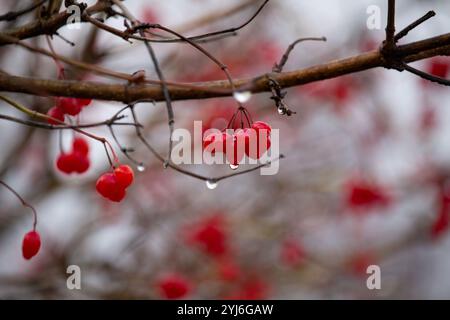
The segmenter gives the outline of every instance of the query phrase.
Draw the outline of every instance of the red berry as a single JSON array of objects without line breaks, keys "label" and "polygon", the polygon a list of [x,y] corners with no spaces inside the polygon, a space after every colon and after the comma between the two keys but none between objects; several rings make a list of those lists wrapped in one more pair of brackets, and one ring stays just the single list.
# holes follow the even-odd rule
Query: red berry
[{"label": "red berry", "polygon": [[76,165],[76,159],[73,155],[72,153],[68,154],[67,153],[63,153],[58,156],[56,163],[57,168],[62,172],[68,174],[74,172]]},{"label": "red berry", "polygon": [[353,180],[348,183],[346,187],[346,200],[347,206],[351,209],[366,209],[377,206],[386,206],[392,201],[388,193],[381,186],[361,180]]},{"label": "red berry", "polygon": [[133,170],[130,166],[126,165],[121,165],[114,170],[114,171],[117,181],[118,184],[125,188],[129,187],[132,183],[134,179],[134,174]]},{"label": "red berry", "polygon": [[158,281],[157,285],[159,289],[161,296],[167,299],[177,299],[182,298],[188,294],[191,290],[191,285],[189,281],[182,276],[175,274],[167,275],[163,277]]},{"label": "red berry", "polygon": [[212,155],[215,155],[216,151],[221,152],[225,152],[227,135],[226,133],[218,132],[214,132],[205,136],[203,140],[203,147],[205,150],[208,146],[212,145],[208,149]]},{"label": "red berry", "polygon": [[449,72],[450,68],[450,60],[441,58],[433,58],[428,66],[428,72],[435,76],[443,78],[446,78]]},{"label": "red berry", "polygon": [[[64,112],[60,107],[56,106],[55,106],[48,110],[47,115],[58,120],[62,122],[64,122],[64,116],[65,116]],[[49,124],[56,125],[61,124],[56,121],[51,119],[46,120]]]},{"label": "red berry", "polygon": [[88,106],[92,101],[92,99],[83,99],[79,98],[81,99],[75,99],[77,100],[77,104],[82,107]]},{"label": "red berry", "polygon": [[349,268],[350,266],[350,270],[354,275],[359,276],[363,276],[367,274],[367,268],[371,265],[372,265],[376,264],[376,260],[373,254],[369,252],[361,252],[356,254],[351,258]]},{"label": "red berry", "polygon": [[205,253],[214,257],[223,257],[229,251],[228,240],[228,234],[226,231],[225,221],[224,221],[222,216],[218,215],[218,216],[209,217],[205,220],[200,222],[194,229],[190,235],[189,242],[200,247]]},{"label": "red berry", "polygon": [[81,106],[77,101],[77,99],[63,97],[65,98],[59,98],[58,101],[58,106],[67,114],[74,116],[78,115],[81,111],[82,107]]},{"label": "red berry", "polygon": [[87,155],[89,152],[89,145],[87,141],[84,138],[80,137],[76,137],[73,141],[72,145],[75,152],[78,152],[84,155]]},{"label": "red berry", "polygon": [[75,151],[70,154],[71,158],[72,157],[74,164],[74,172],[78,173],[80,174],[85,172],[89,169],[90,165],[90,163],[89,158],[85,155],[76,151]]},{"label": "red berry", "polygon": [[57,159],[56,165],[59,170],[64,173],[69,174],[76,172],[81,174],[87,171],[90,165],[89,160],[87,156],[75,151],[70,153],[61,153]]},{"label": "red berry", "polygon": [[245,150],[249,140],[247,130],[237,129],[233,135],[228,137],[226,141],[226,155],[229,162],[233,165],[238,165],[243,158],[245,154]]},{"label": "red berry", "polygon": [[38,253],[41,245],[40,237],[38,233],[35,231],[31,231],[24,235],[22,245],[22,249],[23,257],[28,260],[30,259]]},{"label": "red berry", "polygon": [[115,173],[106,173],[99,177],[96,183],[96,189],[100,195],[112,201],[116,202],[120,202],[124,198],[126,193],[125,188],[118,183]]},{"label": "red berry", "polygon": [[439,208],[438,216],[436,218],[432,226],[431,232],[431,236],[436,239],[447,231],[449,227],[450,223],[450,197],[447,190],[444,186],[440,191]]},{"label": "red berry", "polygon": [[258,159],[271,147],[270,132],[268,129],[264,128],[256,129],[252,128],[250,129],[246,129],[247,139],[246,147],[245,152],[248,157],[254,159]]},{"label": "red berry", "polygon": [[265,130],[269,131],[267,133],[269,136],[271,132],[271,126],[265,122],[261,121],[257,121],[252,124],[252,129],[255,129],[258,133],[260,129],[261,130]]},{"label": "red berry", "polygon": [[235,262],[228,258],[223,259],[219,260],[218,271],[220,277],[223,281],[232,282],[238,280],[241,276],[241,271],[239,267]]}]

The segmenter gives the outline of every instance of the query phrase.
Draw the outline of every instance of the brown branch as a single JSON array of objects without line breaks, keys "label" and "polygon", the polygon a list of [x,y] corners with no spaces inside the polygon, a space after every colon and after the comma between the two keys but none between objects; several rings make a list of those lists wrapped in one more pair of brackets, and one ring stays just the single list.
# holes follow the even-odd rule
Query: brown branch
[{"label": "brown branch", "polygon": [[[39,19],[19,27],[5,31],[0,34],[20,39],[25,39],[35,37],[41,35],[50,35],[55,34],[56,31],[67,23],[67,19],[72,15],[66,11],[61,12],[52,16],[47,20]],[[88,14],[92,14],[100,12],[105,10],[111,5],[106,1],[100,1],[85,10]],[[0,46],[13,43],[7,39],[3,38],[4,39],[0,39]]]},{"label": "brown branch", "polygon": [[388,0],[388,19],[387,21],[386,32],[385,49],[388,51],[392,51],[395,47],[395,15],[396,1],[394,0]]},{"label": "brown branch", "polygon": [[[73,97],[120,101],[127,103],[144,99],[151,99],[157,101],[164,101],[164,96],[159,86],[142,85],[110,84],[96,82],[40,79],[12,76],[0,73],[0,91],[4,91],[56,96],[69,96]],[[379,67],[386,67],[386,62],[381,53],[375,50],[348,58],[334,61],[294,71],[275,74],[270,74],[271,78],[277,81],[283,88],[301,85],[363,71]],[[407,63],[424,59],[439,55],[450,55],[450,32],[439,36],[396,47],[396,55]],[[176,87],[169,85],[169,89],[172,100],[204,99],[232,95],[228,81],[213,81],[204,83],[195,83],[186,88]],[[269,79],[266,74],[252,79],[242,79],[233,81],[238,89],[250,90],[255,93],[270,91]]]}]

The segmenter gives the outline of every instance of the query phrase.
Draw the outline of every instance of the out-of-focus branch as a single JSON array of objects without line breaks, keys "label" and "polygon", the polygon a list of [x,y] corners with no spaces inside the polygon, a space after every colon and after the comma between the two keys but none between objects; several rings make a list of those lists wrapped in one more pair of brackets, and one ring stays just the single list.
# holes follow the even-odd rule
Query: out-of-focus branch
[{"label": "out-of-focus branch", "polygon": [[[2,34],[12,37],[20,39],[25,39],[41,35],[50,35],[55,34],[56,31],[67,23],[67,19],[71,16],[71,13],[64,11],[63,12],[53,15],[47,20],[39,19],[19,27],[2,32]],[[100,1],[95,4],[85,9],[86,13],[92,14],[104,11],[111,6],[108,1]],[[13,43],[7,39],[3,38],[4,39],[0,39],[0,46],[5,45]]]}]

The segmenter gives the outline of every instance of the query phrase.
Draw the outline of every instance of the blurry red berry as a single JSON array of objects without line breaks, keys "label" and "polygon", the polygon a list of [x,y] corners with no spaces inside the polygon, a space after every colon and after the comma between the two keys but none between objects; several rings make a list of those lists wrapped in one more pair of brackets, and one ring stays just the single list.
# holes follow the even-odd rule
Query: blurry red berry
[{"label": "blurry red berry", "polygon": [[89,105],[92,101],[92,99],[83,99],[79,98],[81,99],[76,99],[76,103],[81,107],[85,107]]},{"label": "blurry red berry", "polygon": [[57,168],[62,172],[68,174],[74,172],[76,165],[76,160],[72,153],[63,153],[58,156],[56,163]]},{"label": "blurry red berry", "polygon": [[287,240],[282,244],[281,255],[281,259],[284,264],[290,267],[295,267],[300,265],[305,259],[305,254],[304,250],[302,246],[296,242],[291,240]]},{"label": "blurry red berry", "polygon": [[77,173],[81,174],[85,172],[89,169],[90,165],[90,163],[89,158],[85,155],[76,151],[75,151],[71,153],[71,157],[73,157],[74,165],[73,171]]},{"label": "blurry red berry", "polygon": [[203,142],[203,147],[205,150],[208,146],[209,147],[208,149],[212,155],[215,155],[216,151],[221,152],[225,152],[226,144],[226,140],[228,136],[227,133],[218,132],[214,132],[209,134],[208,134],[204,137]]},{"label": "blurry red berry", "polygon": [[[64,122],[64,118],[65,116],[64,112],[60,107],[56,106],[54,106],[48,110],[47,115],[58,120],[62,122]],[[51,119],[46,120],[49,124],[56,125],[61,124]]]},{"label": "blurry red berry", "polygon": [[265,122],[261,121],[257,121],[253,123],[251,127],[257,131],[259,134],[259,130],[267,130],[267,134],[270,135],[272,129],[270,125]]},{"label": "blurry red berry", "polygon": [[96,183],[96,189],[100,195],[112,201],[116,202],[120,202],[124,198],[126,193],[125,188],[121,186],[118,182],[115,173],[105,173],[99,177]]},{"label": "blurry red berry", "polygon": [[371,253],[367,252],[356,253],[351,259],[350,262],[350,272],[357,276],[365,276],[367,273],[367,268],[371,265],[372,265],[376,264],[376,260],[375,258]]},{"label": "blurry red berry", "polygon": [[126,165],[121,165],[114,170],[114,171],[117,181],[118,184],[125,188],[129,187],[132,183],[134,179],[134,174],[133,170],[130,166]]},{"label": "blurry red berry", "polygon": [[81,137],[75,137],[72,143],[73,150],[76,152],[78,152],[84,155],[87,155],[89,152],[89,144],[86,139],[85,139]]},{"label": "blurry red berry", "polygon": [[90,166],[90,162],[87,156],[81,153],[75,151],[70,153],[63,153],[58,156],[56,163],[57,168],[63,173],[70,174],[75,172],[80,174],[86,172]]},{"label": "blurry red berry", "polygon": [[345,192],[346,194],[346,203],[349,209],[363,209],[371,208],[377,206],[386,206],[390,203],[391,199],[388,193],[381,186],[362,180],[356,180],[356,179],[347,183]]},{"label": "blurry red berry", "polygon": [[216,257],[222,256],[228,252],[228,234],[227,234],[223,218],[220,216],[212,216],[214,217],[209,217],[202,221],[197,224],[194,228],[189,239],[191,243],[200,247],[205,253],[210,255]]},{"label": "blurry red berry", "polygon": [[266,128],[261,128],[257,129],[251,128],[249,129],[244,129],[246,132],[246,140],[247,138],[245,149],[245,154],[250,158],[255,160],[260,158],[271,146],[270,131]]},{"label": "blurry red berry", "polygon": [[432,226],[431,233],[433,238],[437,238],[443,234],[444,232],[448,230],[450,223],[450,195],[448,190],[446,186],[442,186],[440,192],[439,197],[439,201],[438,205],[439,207],[439,211],[437,216]]},{"label": "blurry red berry", "polygon": [[232,136],[227,136],[226,145],[226,156],[228,161],[233,165],[238,165],[244,157],[246,148],[249,142],[249,136],[247,130],[237,129]]},{"label": "blurry red berry", "polygon": [[435,58],[430,61],[428,66],[427,69],[428,72],[435,76],[443,78],[446,78],[449,72],[450,66],[450,59],[439,58]]},{"label": "blurry red berry", "polygon": [[191,289],[191,285],[189,281],[181,275],[175,274],[170,274],[172,275],[167,275],[159,279],[157,286],[162,297],[168,299],[179,299],[184,297],[190,293]]},{"label": "blurry red berry", "polygon": [[235,262],[228,258],[226,258],[218,261],[218,269],[219,277],[223,280],[228,282],[232,282],[237,280],[239,279],[241,275],[241,271],[239,267]]},{"label": "blurry red berry", "polygon": [[64,113],[68,114],[72,116],[78,115],[81,111],[82,110],[82,106],[76,101],[78,100],[73,98],[61,97],[63,98],[58,98],[58,107],[60,107],[64,112]]},{"label": "blurry red berry", "polygon": [[22,249],[23,257],[28,260],[35,256],[39,251],[41,244],[40,236],[39,236],[38,232],[34,231],[30,231],[24,236],[22,244]]}]

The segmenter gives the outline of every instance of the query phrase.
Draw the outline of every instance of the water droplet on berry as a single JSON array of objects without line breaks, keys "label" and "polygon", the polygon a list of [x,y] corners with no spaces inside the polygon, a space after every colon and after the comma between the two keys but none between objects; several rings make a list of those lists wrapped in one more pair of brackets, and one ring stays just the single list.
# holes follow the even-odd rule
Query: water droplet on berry
[{"label": "water droplet on berry", "polygon": [[239,164],[233,165],[235,164],[230,164],[231,171],[232,170],[237,170],[239,168]]},{"label": "water droplet on berry", "polygon": [[145,171],[146,168],[145,167],[141,162],[137,167],[137,169],[140,173],[141,172]]},{"label": "water droplet on berry", "polygon": [[248,91],[238,92],[238,91],[233,94],[233,95],[235,99],[236,100],[241,103],[245,103],[249,101],[251,99],[252,95],[253,94],[249,91]]},{"label": "water droplet on berry", "polygon": [[207,188],[211,190],[215,189],[217,187],[218,183],[214,180],[207,180],[206,183]]}]

